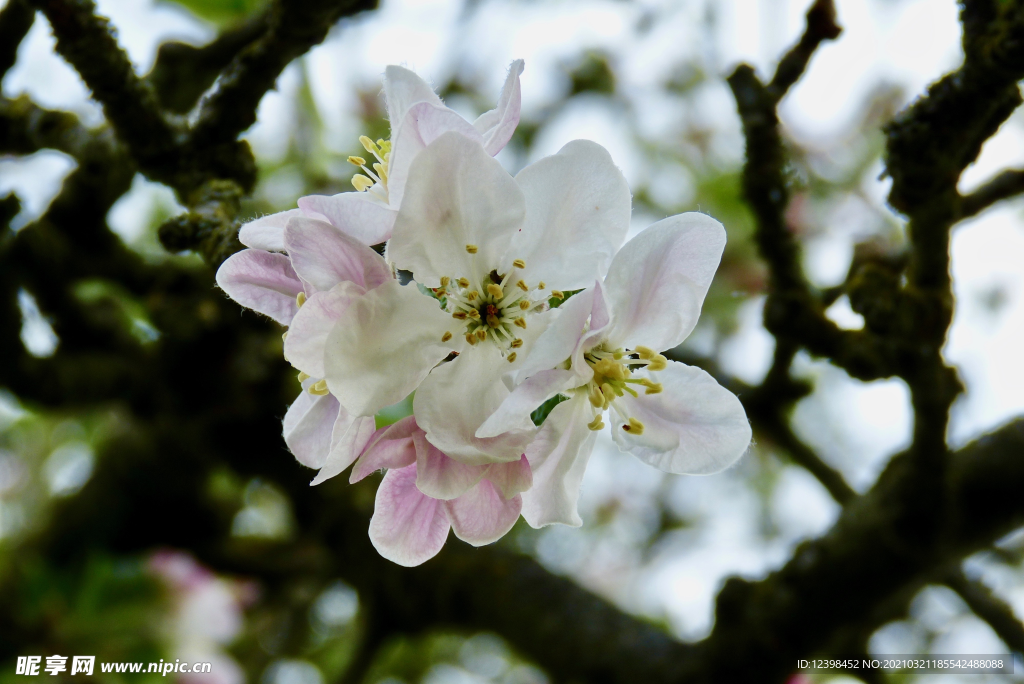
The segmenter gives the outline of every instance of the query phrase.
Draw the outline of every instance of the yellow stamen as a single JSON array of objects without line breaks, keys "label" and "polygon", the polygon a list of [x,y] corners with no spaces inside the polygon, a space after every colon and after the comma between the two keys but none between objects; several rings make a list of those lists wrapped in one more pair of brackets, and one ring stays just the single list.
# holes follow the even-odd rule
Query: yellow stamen
[{"label": "yellow stamen", "polygon": [[484,341],[487,336],[487,331],[482,328],[476,331],[476,336],[479,341]]},{"label": "yellow stamen", "polygon": [[644,424],[635,418],[630,418],[627,424],[622,425],[623,430],[635,435],[642,435],[644,431]]},{"label": "yellow stamen", "polygon": [[296,297],[297,306],[299,307],[303,306],[306,301],[307,301],[307,297],[304,292],[300,292]]},{"label": "yellow stamen", "polygon": [[468,254],[476,254],[478,251],[478,246],[473,244],[466,244],[465,248]]},{"label": "yellow stamen", "polygon": [[530,308],[530,302],[527,300],[522,300],[519,304],[519,308],[522,310],[526,310]]},{"label": "yellow stamen", "polygon": [[387,172],[383,165],[379,163],[375,163],[371,166],[377,174],[379,178],[381,178],[382,182],[387,182]]},{"label": "yellow stamen", "polygon": [[660,354],[656,354],[651,360],[647,367],[648,370],[653,371],[659,371],[664,370],[667,366],[667,358]]},{"label": "yellow stamen", "polygon": [[303,382],[310,377],[307,373],[303,372],[299,372],[297,376],[298,382],[301,383]]},{"label": "yellow stamen", "polygon": [[588,393],[588,397],[592,405],[597,408],[603,408],[605,405],[605,399],[601,391],[596,388],[594,388]]},{"label": "yellow stamen", "polygon": [[593,431],[598,431],[606,427],[602,420],[602,416],[598,414],[593,421],[587,424],[588,428]]},{"label": "yellow stamen", "polygon": [[365,191],[374,185],[374,182],[367,176],[361,174],[357,174],[352,177],[351,183],[357,191],[361,192]]},{"label": "yellow stamen", "polygon": [[360,167],[366,164],[366,160],[364,158],[356,156],[349,156],[347,160],[350,163],[358,167]]},{"label": "yellow stamen", "polygon": [[540,281],[538,285],[538,288],[542,290],[545,289],[546,285],[544,281]]},{"label": "yellow stamen", "polygon": [[452,314],[453,318],[464,320],[466,319],[468,315],[466,312],[462,311],[457,311]]},{"label": "yellow stamen", "polygon": [[516,360],[517,356],[517,352],[513,352],[508,355],[507,359],[509,363],[512,363]]},{"label": "yellow stamen", "polygon": [[564,299],[564,293],[558,290],[552,290],[551,292],[551,296],[557,299],[562,300]]},{"label": "yellow stamen", "polygon": [[309,387],[308,391],[312,394],[320,396],[326,395],[329,392],[326,381],[325,379],[322,379],[310,387]]},{"label": "yellow stamen", "polygon": [[447,288],[447,287],[450,282],[450,278],[447,276],[443,276],[440,280],[440,287],[443,288]]},{"label": "yellow stamen", "polygon": [[525,282],[523,280],[519,280],[516,284],[521,290],[525,291],[529,291],[529,289]]},{"label": "yellow stamen", "polygon": [[441,340],[442,342],[446,342],[450,340],[452,338],[452,334],[450,331],[446,331],[442,337]]},{"label": "yellow stamen", "polygon": [[363,135],[359,137],[359,141],[362,145],[366,151],[370,153],[379,152],[379,147],[367,136]]},{"label": "yellow stamen", "polygon": [[466,341],[471,345],[475,345],[477,341],[476,336],[472,333],[467,333],[465,336]]},{"label": "yellow stamen", "polygon": [[525,269],[526,265],[524,260],[520,259],[517,259],[513,261],[513,266],[516,268],[521,269]]},{"label": "yellow stamen", "polygon": [[651,349],[647,347],[643,346],[638,346],[633,349],[639,356],[642,360],[648,360],[654,357],[656,353]]},{"label": "yellow stamen", "polygon": [[528,328],[524,317],[521,317],[514,319],[514,325],[524,329]]},{"label": "yellow stamen", "polygon": [[469,285],[469,280],[463,277],[458,279],[457,284],[462,288],[467,288]]},{"label": "yellow stamen", "polygon": [[663,392],[663,387],[661,383],[651,383],[645,385],[646,387],[645,394],[657,394]]},{"label": "yellow stamen", "polygon": [[472,309],[467,313],[468,317],[474,319],[478,319],[480,318],[480,314],[478,310],[474,309]]},{"label": "yellow stamen", "polygon": [[504,295],[502,288],[498,284],[491,283],[487,285],[487,291],[490,296],[496,299],[501,299]]},{"label": "yellow stamen", "polygon": [[473,290],[466,294],[466,298],[470,301],[474,301],[479,295],[478,291]]},{"label": "yellow stamen", "polygon": [[515,348],[519,348],[523,346],[523,340],[519,338],[515,338],[511,343],[510,347]]}]

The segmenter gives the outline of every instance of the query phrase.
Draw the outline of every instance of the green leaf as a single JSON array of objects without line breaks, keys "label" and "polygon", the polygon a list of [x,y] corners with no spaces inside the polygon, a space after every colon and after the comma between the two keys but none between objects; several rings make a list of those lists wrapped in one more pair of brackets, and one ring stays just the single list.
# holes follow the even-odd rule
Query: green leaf
[{"label": "green leaf", "polygon": [[552,410],[560,403],[569,399],[569,397],[559,394],[546,401],[531,414],[531,419],[536,426],[540,426],[545,420]]},{"label": "green leaf", "polygon": [[184,7],[200,18],[221,25],[233,23],[264,8],[269,4],[269,0],[164,0]]}]

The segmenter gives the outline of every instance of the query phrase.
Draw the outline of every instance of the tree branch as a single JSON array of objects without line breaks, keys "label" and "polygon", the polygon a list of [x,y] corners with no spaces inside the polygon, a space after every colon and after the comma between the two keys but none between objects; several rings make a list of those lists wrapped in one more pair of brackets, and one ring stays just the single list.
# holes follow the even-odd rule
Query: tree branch
[{"label": "tree branch", "polygon": [[945,576],[944,583],[956,592],[976,615],[989,624],[999,637],[1012,651],[1024,654],[1024,624],[1016,617],[1012,608],[981,582],[969,580],[958,567]]},{"label": "tree branch", "polygon": [[973,192],[961,198],[958,219],[968,218],[977,215],[997,202],[1015,197],[1024,192],[1024,170],[1005,170]]}]

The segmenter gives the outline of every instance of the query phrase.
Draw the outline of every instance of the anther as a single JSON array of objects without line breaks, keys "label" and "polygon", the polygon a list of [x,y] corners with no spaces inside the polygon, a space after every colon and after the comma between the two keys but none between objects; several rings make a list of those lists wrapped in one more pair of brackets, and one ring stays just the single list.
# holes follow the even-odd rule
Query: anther
[{"label": "anther", "polygon": [[481,328],[476,331],[476,336],[479,341],[484,341],[487,336],[487,330]]},{"label": "anther", "polygon": [[467,278],[461,277],[463,278],[459,278],[457,282],[461,289],[462,288],[467,288],[470,284]]},{"label": "anther", "polygon": [[359,141],[367,152],[373,153],[377,151],[377,147],[374,143],[368,136],[363,135],[359,137]]},{"label": "anther", "polygon": [[638,346],[633,349],[639,356],[642,360],[649,360],[655,356],[656,352],[649,348],[644,346]]},{"label": "anther", "polygon": [[501,299],[504,295],[502,288],[496,284],[491,283],[487,285],[487,291],[490,296],[496,299]]},{"label": "anther", "polygon": [[476,254],[478,251],[478,246],[473,244],[466,244],[465,248],[468,254]]},{"label": "anther", "polygon": [[446,331],[442,337],[441,340],[443,342],[447,342],[452,338],[452,334],[450,331]]},{"label": "anther", "polygon": [[594,407],[603,409],[605,402],[605,398],[599,389],[593,388],[588,394],[589,401]]},{"label": "anther", "polygon": [[303,372],[299,372],[297,376],[298,382],[301,383],[303,382],[310,377],[307,373]]},{"label": "anther", "polygon": [[598,414],[593,421],[587,424],[588,428],[593,431],[598,431],[604,428],[605,424],[603,423],[602,416]]},{"label": "anther", "polygon": [[558,290],[553,290],[552,289],[551,294],[552,297],[560,300],[564,300],[564,293]]},{"label": "anther", "polygon": [[525,261],[521,259],[517,259],[513,261],[513,266],[516,268],[521,269],[525,269],[526,267]]},{"label": "anther", "polygon": [[655,383],[648,381],[645,385],[646,389],[644,394],[657,394],[663,392],[663,387],[661,383]]},{"label": "anther", "polygon": [[526,330],[527,326],[526,321],[524,317],[521,317],[514,319],[514,325],[515,325]]},{"label": "anther", "polygon": [[523,280],[519,280],[516,284],[521,290],[525,291],[529,291],[529,289],[525,282]]},{"label": "anther", "polygon": [[628,423],[621,426],[623,430],[635,435],[642,435],[644,430],[644,424],[635,418],[629,418]]},{"label": "anther", "polygon": [[472,333],[467,333],[465,336],[466,341],[471,345],[475,345],[477,341],[476,336]]},{"label": "anther", "polygon": [[303,292],[299,292],[296,298],[297,306],[301,308],[307,300],[307,295]]},{"label": "anther", "polygon": [[312,394],[320,396],[326,395],[329,392],[326,381],[325,379],[322,379],[310,387],[308,391]]},{"label": "anther", "polygon": [[507,356],[507,360],[509,363],[513,363],[516,359],[517,358],[517,354],[516,352],[512,352]]},{"label": "anther", "polygon": [[474,290],[467,293],[466,296],[467,300],[472,301],[473,301],[479,296],[478,292]]},{"label": "anther", "polygon": [[357,191],[362,192],[373,186],[374,182],[367,176],[361,174],[357,174],[352,177],[351,183]]},{"label": "anther", "polygon": [[365,165],[366,161],[364,158],[356,156],[349,156],[347,160],[350,163],[358,167]]},{"label": "anther", "polygon": [[667,366],[667,358],[660,354],[656,354],[651,360],[647,366],[648,371],[659,371],[664,370]]},{"label": "anther", "polygon": [[519,348],[523,346],[523,340],[519,338],[515,338],[511,343],[510,347],[515,348]]},{"label": "anther", "polygon": [[443,276],[440,280],[440,287],[443,288],[447,288],[447,287],[450,282],[450,278],[447,276]]},{"label": "anther", "polygon": [[478,310],[476,309],[471,309],[471,310],[467,312],[468,317],[474,319],[478,319],[480,318],[480,314]]},{"label": "anther", "polygon": [[546,285],[544,281],[540,281],[537,288],[542,290],[546,288]]},{"label": "anther", "polygon": [[468,314],[464,311],[457,311],[452,314],[453,318],[461,320],[465,320],[466,319]]},{"label": "anther", "polygon": [[522,310],[526,310],[530,308],[531,303],[527,300],[521,300],[519,304],[519,308]]}]

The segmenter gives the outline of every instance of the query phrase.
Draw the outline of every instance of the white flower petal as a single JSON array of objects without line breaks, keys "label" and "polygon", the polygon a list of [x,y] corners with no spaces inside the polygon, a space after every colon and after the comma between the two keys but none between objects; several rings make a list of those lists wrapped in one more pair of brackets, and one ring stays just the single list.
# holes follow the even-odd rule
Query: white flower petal
[{"label": "white flower petal", "polygon": [[352,416],[347,413],[344,408],[340,408],[339,416],[332,430],[330,453],[310,486],[317,485],[341,473],[358,459],[375,433],[375,424],[373,416]]},{"label": "white flower petal", "polygon": [[[429,287],[438,287],[441,276],[466,277],[478,284],[492,269],[497,268],[523,218],[525,205],[522,193],[514,181],[496,160],[487,155],[480,145],[457,133],[445,133],[420,153],[413,162],[405,194],[389,247],[389,256],[399,267],[412,271],[420,282]],[[474,254],[467,253],[467,245],[475,245],[478,251]]]},{"label": "white flower petal", "polygon": [[398,126],[393,128],[392,149],[388,164],[388,180],[387,185],[389,206],[398,209],[402,204],[412,162],[425,148],[443,134],[454,131],[482,145],[483,139],[478,131],[457,113],[446,107],[425,102],[421,102],[412,106]]},{"label": "white flower petal", "polygon": [[647,228],[627,243],[614,258],[605,283],[614,321],[607,337],[614,344],[630,348],[643,345],[659,351],[675,347],[686,338],[696,325],[702,304],[720,262],[726,239],[725,230],[719,222],[704,214],[691,212],[667,218]]},{"label": "white flower petal", "polygon": [[461,463],[450,458],[427,441],[425,434],[419,433],[413,437],[417,455],[417,473],[416,484],[420,491],[433,498],[445,500],[453,499],[460,496],[476,485],[482,478],[489,466],[472,466]]},{"label": "white flower petal", "polygon": [[537,528],[556,523],[577,527],[582,524],[577,508],[581,482],[598,433],[586,427],[592,416],[585,392],[574,397],[557,405],[548,416],[535,439],[526,451],[533,475],[533,486],[523,494],[523,516],[531,526]]},{"label": "white flower petal", "polygon": [[247,247],[269,251],[281,252],[285,251],[284,238],[284,229],[289,219],[295,216],[301,216],[302,212],[298,209],[293,209],[264,216],[241,225],[238,236],[239,241]]},{"label": "white flower petal", "polygon": [[401,286],[397,280],[390,280],[349,304],[328,336],[325,354],[325,376],[329,389],[350,412],[357,415],[372,415],[384,407],[397,402],[415,390],[433,367],[465,341],[460,335],[446,343],[441,342],[442,335],[452,327],[452,317],[440,309],[436,301],[420,292],[415,285]]},{"label": "white flower petal", "polygon": [[368,445],[354,467],[350,477],[350,483],[358,482],[375,471],[386,468],[392,469],[405,467],[416,463],[416,447],[413,439],[414,435],[421,433],[413,416],[409,416],[379,430],[372,435]]},{"label": "white flower petal", "polygon": [[243,306],[264,314],[285,326],[290,323],[297,310],[296,296],[304,290],[286,255],[255,249],[247,249],[232,255],[219,268],[216,275],[216,283],[231,298]]},{"label": "white flower petal", "polygon": [[450,525],[443,502],[424,495],[415,487],[416,467],[412,465],[404,468],[389,470],[377,490],[374,511],[369,527],[369,536],[374,546],[383,557],[405,567],[411,567],[421,564],[438,553],[445,543]]},{"label": "white flower petal", "polygon": [[561,392],[571,389],[579,385],[577,375],[570,370],[550,369],[534,374],[514,389],[498,408],[476,431],[476,436],[482,438],[494,437],[525,424],[536,409],[548,399]]},{"label": "white flower petal", "polygon": [[533,485],[532,472],[525,454],[516,462],[498,463],[488,466],[484,478],[492,483],[502,494],[507,499],[511,499],[516,495],[528,490]]},{"label": "white flower petal", "polygon": [[444,503],[452,528],[460,539],[474,546],[482,546],[498,540],[512,528],[519,517],[522,506],[522,499],[518,495],[507,500],[488,480],[483,480],[473,488],[458,498]]},{"label": "white flower petal", "polygon": [[638,419],[645,427],[640,436],[622,430],[623,420],[611,411],[613,437],[618,445],[647,463],[666,472],[680,474],[709,474],[718,472],[732,465],[746,451],[751,439],[751,429],[742,405],[736,396],[719,385],[711,376],[701,369],[670,361],[666,369],[651,376],[665,388],[662,393],[651,395],[640,394],[638,398],[627,396],[616,399],[628,416]]},{"label": "white flower petal", "polygon": [[[584,335],[585,326],[591,316],[594,298],[594,291],[592,287],[575,295],[557,309],[550,312],[550,322],[542,334],[537,338],[519,369],[518,376],[520,380],[527,378],[538,372],[560,367],[573,353]],[[582,385],[592,376],[591,372],[583,380]]]},{"label": "white flower petal", "polygon": [[298,275],[317,291],[328,291],[340,282],[351,281],[368,290],[392,278],[391,272],[383,258],[370,248],[325,222],[305,217],[292,217],[285,230],[285,242],[293,267]]},{"label": "white flower petal", "polygon": [[316,378],[323,378],[325,374],[325,348],[328,336],[338,319],[351,303],[362,296],[364,292],[360,286],[352,282],[341,282],[328,291],[314,293],[297,312],[291,322],[287,336],[284,342],[284,356],[294,367]]},{"label": "white flower petal", "polygon": [[[332,430],[341,410],[341,406],[331,394],[319,396],[311,394],[304,387],[288,410],[282,422],[283,437],[289,449],[299,462],[308,467],[318,469],[322,467],[330,452]],[[312,382],[311,378],[305,382],[306,386]]]},{"label": "white flower petal", "polygon": [[536,430],[528,418],[514,429],[499,436],[482,439],[475,436],[476,431],[499,406],[509,393],[500,379],[500,374],[507,362],[494,345],[486,342],[473,347],[466,347],[459,357],[434,369],[416,392],[414,400],[414,411],[418,423],[431,443],[451,458],[472,465],[518,460]]},{"label": "white flower petal", "polygon": [[497,154],[507,144],[520,120],[521,98],[520,76],[525,65],[521,58],[512,62],[496,108],[479,116],[473,124],[483,137],[485,150],[492,156]]},{"label": "white flower petal", "polygon": [[303,197],[298,200],[298,205],[303,212],[313,218],[322,217],[341,231],[364,245],[375,245],[386,241],[390,236],[397,212],[372,194],[365,192],[344,192],[332,196],[314,195]]},{"label": "white flower petal", "polygon": [[427,102],[443,107],[442,101],[428,84],[414,72],[401,66],[391,65],[386,68],[383,80],[383,88],[385,96],[388,117],[393,127],[397,126],[404,118],[410,107],[419,102]]},{"label": "white flower petal", "polygon": [[573,290],[587,287],[605,275],[614,254],[622,244],[630,224],[631,200],[628,184],[606,150],[598,144],[584,140],[575,140],[565,145],[557,154],[544,158],[520,171],[515,179],[526,198],[526,214],[522,231],[515,233],[506,268],[515,257],[526,261],[523,277],[530,285],[542,280],[554,289]]}]

